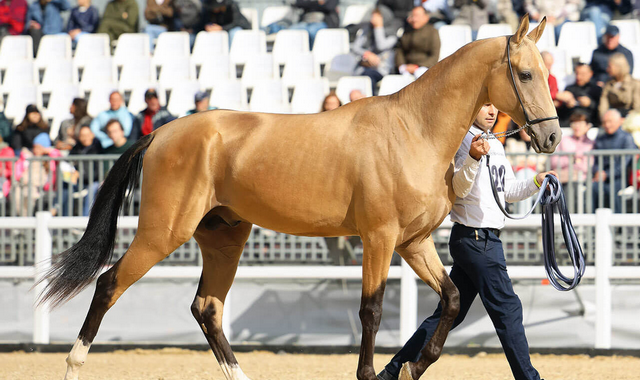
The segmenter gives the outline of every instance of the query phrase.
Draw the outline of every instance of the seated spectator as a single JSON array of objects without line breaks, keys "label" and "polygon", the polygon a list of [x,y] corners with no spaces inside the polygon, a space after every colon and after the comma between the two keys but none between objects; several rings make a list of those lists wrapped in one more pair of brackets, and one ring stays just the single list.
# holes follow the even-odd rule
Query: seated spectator
[{"label": "seated spectator", "polygon": [[26,109],[26,113],[24,119],[16,128],[13,135],[11,145],[18,156],[23,147],[31,150],[33,147],[33,142],[36,136],[42,133],[49,133],[49,127],[36,106],[34,105],[29,105]]},{"label": "seated spectator", "polygon": [[73,8],[72,9],[68,21],[66,31],[72,39],[74,48],[80,36],[87,33],[94,33],[97,31],[100,21],[99,12],[96,7],[91,5],[91,0],[78,0],[78,6]]},{"label": "seated spectator", "polygon": [[[591,127],[589,121],[589,114],[580,109],[574,111],[570,118],[570,124],[573,134],[569,136],[563,136],[556,150],[557,152],[574,153],[574,157],[566,156],[559,156],[555,155],[551,157],[551,164],[558,174],[560,180],[563,185],[577,181],[581,182],[588,178],[588,164],[589,158],[583,154],[590,151],[593,147],[594,141],[588,138],[586,134]],[[569,179],[569,164],[570,158],[574,160],[572,164],[572,177]]]},{"label": "seated spectator", "polygon": [[620,53],[616,53],[610,58],[607,71],[612,79],[604,86],[598,107],[601,116],[610,109],[617,109],[624,118],[630,110],[640,111],[640,81],[631,77],[629,65],[624,55]]},{"label": "seated spectator", "polygon": [[73,116],[73,118],[62,121],[57,138],[54,142],[57,149],[62,150],[71,150],[76,143],[79,133],[80,128],[83,126],[90,126],[92,119],[87,112],[87,101],[81,98],[75,98],[70,108],[70,112]]},{"label": "seated spectator", "polygon": [[109,35],[111,41],[117,40],[122,33],[137,33],[139,9],[136,0],[112,0],[107,4],[98,29],[98,33],[105,33]]},{"label": "seated spectator", "polygon": [[351,102],[361,99],[365,98],[366,96],[360,90],[356,89],[351,91],[349,96]]},{"label": "seated spectator", "polygon": [[[396,44],[398,39],[394,33],[390,28],[385,28],[385,25],[389,25],[393,15],[387,10],[382,11],[375,10],[372,15],[369,23],[365,24],[361,31],[357,36],[351,47],[351,51],[359,56],[360,60],[355,70],[354,74],[367,76],[371,79],[374,93],[376,94],[377,84],[384,76],[389,74],[393,70],[394,57],[393,48]],[[386,12],[386,22],[382,13],[382,12]]]},{"label": "seated spectator", "polygon": [[[611,208],[610,199],[612,195],[614,199],[614,213],[620,213],[622,209],[622,205],[621,198],[618,194],[622,187],[622,177],[627,178],[632,166],[632,154],[625,156],[616,155],[612,164],[610,155],[604,155],[602,158],[602,166],[600,166],[600,156],[594,156],[592,195],[593,207],[593,211],[600,207],[606,207]],[[593,150],[623,150],[625,149],[634,150],[638,148],[635,144],[631,135],[620,128],[623,122],[621,115],[617,110],[613,109],[604,113],[602,120],[602,126],[605,131],[596,138]],[[600,189],[600,182],[603,182],[603,203],[599,203]],[[622,172],[622,160],[624,156],[626,174]],[[610,184],[613,180],[614,190],[613,194],[611,193]]]},{"label": "seated spectator", "polygon": [[599,86],[603,87],[605,83],[611,79],[607,71],[608,63],[611,56],[617,53],[622,53],[626,57],[630,67],[630,72],[633,72],[634,63],[633,58],[633,54],[619,43],[620,38],[618,26],[613,25],[607,26],[605,36],[603,37],[603,41],[593,53],[591,65],[596,81]]},{"label": "seated spectator", "polygon": [[[69,190],[83,198],[82,216],[88,216],[90,209],[90,199],[95,199],[95,195],[99,187],[99,171],[100,169],[98,160],[90,161],[82,160],[84,161],[77,160],[74,164],[76,168],[74,168],[69,181],[63,184],[62,199],[62,212],[63,216],[68,216],[73,214],[73,209],[69,208],[74,206],[69,204]],[[80,127],[77,144],[73,147],[69,153],[69,157],[83,155],[97,155],[102,153],[102,148],[99,140],[97,139],[89,126],[84,125]],[[76,169],[82,167],[83,178],[80,178],[80,171]],[[92,173],[88,165],[93,165]]]},{"label": "seated spectator", "polygon": [[547,18],[547,25],[554,25],[556,40],[557,43],[560,33],[563,24],[569,21],[578,21],[580,17],[580,0],[555,0],[551,1],[547,0],[525,0],[525,8],[529,14],[532,21],[540,22],[545,15]]},{"label": "seated spectator", "polygon": [[147,0],[144,16],[147,21],[147,25],[144,30],[145,33],[149,35],[151,44],[150,48],[152,53],[154,50],[155,42],[160,34],[168,31],[170,26],[173,26],[174,9],[172,0]]},{"label": "seated spectator", "polygon": [[[102,154],[122,154],[130,147],[134,144],[133,140],[129,139],[125,136],[123,127],[117,119],[111,119],[107,124],[105,128],[106,132],[109,137],[114,143],[113,145],[103,150]],[[106,166],[105,169],[109,169]],[[105,165],[107,164],[105,161]]]},{"label": "seated spectator", "polygon": [[110,101],[110,109],[99,113],[91,122],[90,127],[96,138],[101,142],[102,148],[107,148],[113,144],[113,142],[104,131],[104,128],[109,120],[118,118],[124,129],[126,137],[131,134],[133,121],[133,115],[128,110],[124,104],[121,94],[115,91],[110,94],[109,103]]},{"label": "seated spectator", "polygon": [[340,22],[337,10],[338,6],[339,0],[296,0],[293,6],[302,11],[299,22],[291,26],[290,29],[297,29],[306,30],[309,34],[309,46],[312,47],[316,35],[319,30],[327,28],[335,28],[339,27]]},{"label": "seated spectator", "polygon": [[199,0],[172,0],[174,10],[173,25],[172,30],[189,32],[190,38],[190,43],[192,48],[195,41],[196,34],[201,25],[202,19],[202,2]]},{"label": "seated spectator", "polygon": [[[12,124],[6,117],[4,113],[4,111],[0,111],[0,142],[7,142],[7,143],[11,142],[12,130]],[[0,96],[0,106],[2,106],[2,96]]]},{"label": "seated spectator", "polygon": [[70,7],[68,0],[39,0],[32,3],[28,9],[25,21],[25,32],[33,38],[33,47],[34,57],[38,49],[40,40],[43,35],[48,35],[59,34],[63,32],[63,21],[60,12],[68,10]]},{"label": "seated spectator", "polygon": [[476,39],[478,30],[481,25],[489,23],[489,16],[487,7],[489,2],[488,0],[453,0],[453,7],[458,13],[452,24],[456,24],[469,25],[472,30],[472,39]]},{"label": "seated spectator", "polygon": [[598,41],[600,41],[608,25],[612,19],[614,14],[617,10],[622,12],[620,13],[628,13],[623,9],[625,8],[624,1],[618,0],[586,0],[586,3],[581,13],[581,21],[590,21],[595,24]]},{"label": "seated spectator", "polygon": [[162,107],[159,102],[157,93],[154,89],[150,89],[145,92],[145,102],[148,106],[136,116],[133,121],[133,125],[129,139],[135,142],[140,138],[149,134],[153,131],[170,122],[176,119],[176,117],[170,114],[166,107]]},{"label": "seated spectator", "polygon": [[186,112],[186,115],[189,115],[200,112],[217,109],[217,107],[210,106],[210,99],[208,93],[205,91],[200,91],[195,94],[194,100],[195,102],[195,108],[190,110]]},{"label": "seated spectator", "polygon": [[556,77],[552,73],[551,75],[551,70],[554,63],[554,58],[552,54],[545,51],[541,53],[544,63],[549,73],[548,82],[549,87],[551,96],[557,108],[556,98],[558,91],[558,86]]},{"label": "seated spectator", "polygon": [[330,111],[339,108],[342,104],[337,95],[332,91],[327,95],[323,101],[323,104],[321,109],[320,112]]},{"label": "seated spectator", "polygon": [[0,0],[0,39],[5,36],[10,35],[19,35],[23,33],[28,5],[25,0]]},{"label": "seated spectator", "polygon": [[203,0],[202,6],[203,28],[207,32],[223,30],[229,32],[229,43],[231,43],[236,32],[243,29],[251,29],[251,25],[247,19],[242,14],[238,5],[234,0]]},{"label": "seated spectator", "polygon": [[428,23],[430,16],[422,6],[418,6],[413,8],[410,15],[407,20],[411,28],[402,35],[395,50],[395,64],[401,74],[413,75],[417,78],[438,62],[440,47],[440,40],[438,32],[433,26]]},{"label": "seated spectator", "polygon": [[584,63],[579,63],[575,69],[576,82],[566,87],[565,91],[557,94],[556,100],[560,102],[558,109],[558,113],[562,127],[569,127],[569,118],[578,110],[583,111],[587,116],[587,122],[595,125],[599,125],[598,106],[602,91],[601,87],[595,84],[593,80],[593,72],[590,66]]},{"label": "seated spectator", "polygon": [[[0,198],[7,198],[10,192],[12,175],[12,161],[0,161]],[[4,141],[0,141],[0,158],[12,158],[16,156],[12,148]]]}]

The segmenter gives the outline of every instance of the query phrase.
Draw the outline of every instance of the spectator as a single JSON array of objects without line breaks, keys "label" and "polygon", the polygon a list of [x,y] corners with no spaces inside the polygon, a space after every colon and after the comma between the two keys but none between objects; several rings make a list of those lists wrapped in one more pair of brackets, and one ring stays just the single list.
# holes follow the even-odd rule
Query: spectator
[{"label": "spectator", "polygon": [[598,41],[600,40],[605,32],[607,26],[612,19],[615,11],[620,7],[621,7],[623,2],[619,0],[586,0],[586,4],[581,13],[581,20],[586,21],[590,21],[595,24]]},{"label": "spectator", "polygon": [[546,16],[548,25],[552,25],[555,29],[556,43],[557,43],[561,30],[563,24],[569,21],[578,21],[580,18],[580,0],[525,0],[525,8],[529,14],[531,21],[540,22],[543,17]]},{"label": "spectator", "polygon": [[389,11],[393,14],[393,18],[388,24],[388,26],[393,32],[395,35],[400,28],[404,27],[407,16],[412,10],[416,5],[415,1],[409,0],[378,0],[376,4],[376,9],[379,9],[385,15],[385,11]]},{"label": "spectator", "polygon": [[290,29],[297,29],[306,30],[309,34],[309,45],[312,46],[316,35],[319,30],[327,28],[335,28],[339,27],[340,22],[337,10],[339,0],[295,0],[294,7],[302,10],[302,14],[298,23],[291,26]]},{"label": "spectator", "polygon": [[557,80],[555,76],[551,74],[552,67],[554,63],[554,58],[552,54],[545,51],[541,53],[544,63],[549,73],[548,82],[549,87],[551,96],[557,108],[556,98],[558,91],[558,87]]},{"label": "spectator", "polygon": [[24,147],[30,150],[33,148],[33,142],[36,136],[44,132],[49,134],[49,127],[43,119],[41,114],[35,105],[29,105],[26,109],[26,113],[24,119],[16,128],[13,135],[11,145],[16,154],[20,154],[21,149]]},{"label": "spectator", "polygon": [[629,65],[624,55],[620,53],[616,53],[610,58],[607,71],[612,79],[604,85],[598,108],[601,116],[611,108],[618,110],[624,118],[630,110],[640,111],[640,81],[631,77]]},{"label": "spectator", "polygon": [[112,0],[106,6],[100,25],[98,29],[98,33],[105,33],[109,35],[111,41],[117,40],[122,33],[137,33],[139,9],[136,0]]},{"label": "spectator", "polygon": [[362,92],[361,90],[355,89],[351,91],[349,97],[350,97],[350,101],[352,102],[366,97]]},{"label": "spectator", "polygon": [[25,24],[25,20],[28,7],[26,0],[0,0],[0,39],[5,36],[10,35],[19,35],[23,32]]},{"label": "spectator", "polygon": [[[393,15],[387,10],[382,11],[376,10],[371,15],[370,22],[365,24],[362,29],[362,33],[358,33],[355,41],[353,42],[351,50],[360,57],[359,62],[354,74],[368,76],[371,80],[374,93],[377,87],[377,84],[384,76],[389,74],[393,68],[394,57],[393,48],[396,44],[398,39],[392,30],[384,25],[389,25]],[[383,16],[382,12],[385,12],[386,18]]]},{"label": "spectator", "polygon": [[102,148],[107,148],[113,144],[111,140],[104,131],[107,122],[112,119],[118,119],[124,128],[125,134],[127,136],[131,135],[133,120],[133,115],[128,110],[124,104],[121,94],[115,91],[110,94],[109,103],[110,101],[110,110],[104,111],[98,114],[91,122],[90,127],[96,138],[101,142]]},{"label": "spectator", "polygon": [[90,126],[92,119],[87,112],[87,101],[81,98],[75,98],[70,107],[70,112],[73,116],[73,118],[62,121],[57,138],[54,142],[57,149],[62,150],[71,150],[76,143],[79,133],[80,128],[83,126]]},{"label": "spectator", "polygon": [[428,24],[430,16],[422,6],[418,6],[413,8],[410,15],[407,20],[412,29],[405,32],[399,41],[395,51],[395,60],[396,66],[401,74],[410,74],[419,77],[431,67],[438,62],[440,47],[440,40],[438,32],[432,25]]},{"label": "spectator", "polygon": [[233,0],[202,0],[203,11],[202,11],[204,30],[208,32],[215,31],[219,31],[223,30],[229,32],[229,43],[231,43],[236,32],[243,29],[251,29],[251,25],[241,12],[237,3]]},{"label": "spectator", "polygon": [[[130,147],[134,144],[133,140],[129,139],[125,136],[123,127],[117,119],[111,119],[107,124],[105,128],[106,132],[109,137],[114,143],[113,145],[103,150],[103,154],[117,154],[119,155],[123,153]],[[107,162],[105,162],[105,169],[109,169],[106,166]]]},{"label": "spectator", "polygon": [[[610,198],[612,195],[614,199],[614,213],[620,213],[622,209],[621,204],[621,199],[618,194],[622,187],[622,178],[628,178],[628,173],[632,167],[632,155],[624,155],[626,173],[622,172],[622,156],[618,155],[614,157],[614,162],[611,164],[611,158],[607,155],[602,156],[602,166],[600,166],[600,157],[596,155],[593,170],[593,182],[592,189],[593,211],[599,207],[611,207]],[[605,133],[599,135],[596,139],[593,150],[623,150],[625,149],[634,150],[638,148],[635,144],[631,135],[620,128],[623,122],[621,115],[618,110],[612,109],[604,113],[602,120],[602,126]],[[600,187],[600,182],[603,182],[603,203],[599,203]],[[612,194],[610,186],[612,180],[614,189]]]},{"label": "spectator", "polygon": [[510,25],[513,31],[517,30],[519,23],[519,18],[514,8],[514,1],[508,0],[497,0],[495,6],[496,4],[495,15],[495,22],[500,23],[505,23]]},{"label": "spectator", "polygon": [[558,110],[561,126],[565,127],[569,125],[570,116],[574,114],[577,110],[583,111],[587,116],[587,122],[595,125],[599,125],[598,106],[602,91],[602,88],[595,84],[593,80],[593,72],[590,66],[584,63],[579,63],[575,69],[576,82],[574,84],[567,86],[565,91],[557,94],[556,99],[561,102]]},{"label": "spectator", "polygon": [[191,110],[187,111],[186,115],[189,115],[200,112],[217,109],[217,107],[210,106],[209,101],[210,101],[208,93],[205,91],[200,91],[195,94],[194,100],[195,102],[195,108]]},{"label": "spectator", "polygon": [[162,107],[159,102],[157,93],[154,89],[150,89],[145,92],[145,102],[148,106],[136,116],[133,122],[133,125],[129,139],[135,142],[140,138],[149,134],[153,131],[159,128],[165,124],[175,120],[176,117],[170,114],[166,107]]},{"label": "spectator", "polygon": [[323,104],[320,112],[330,111],[338,108],[342,105],[341,102],[336,94],[332,91],[327,95],[323,101]]},{"label": "spectator", "polygon": [[151,52],[153,52],[156,40],[161,33],[168,31],[169,27],[173,25],[174,9],[172,0],[147,0],[144,16],[147,21],[147,25],[143,31],[150,36]]},{"label": "spectator", "polygon": [[[0,161],[0,198],[7,198],[10,192],[11,185],[12,171],[12,161]],[[0,158],[11,158],[15,157],[14,151],[6,142],[2,141],[0,144]]]},{"label": "spectator", "polygon": [[569,136],[563,136],[561,141],[556,150],[559,152],[570,153],[574,153],[572,171],[572,177],[569,179],[569,165],[571,156],[561,156],[555,155],[551,157],[551,163],[559,175],[560,182],[565,186],[570,182],[583,181],[588,177],[588,158],[584,154],[592,149],[594,145],[594,141],[588,138],[586,134],[591,127],[589,121],[589,113],[579,109],[574,111],[570,118],[570,124],[573,134]]},{"label": "spectator", "polygon": [[[76,167],[82,167],[83,178],[80,178],[80,172],[74,169],[71,175],[70,182],[63,185],[62,200],[62,212],[63,216],[68,216],[74,213],[69,208],[69,190],[83,198],[83,203],[82,216],[88,216],[90,209],[90,199],[95,199],[95,194],[99,186],[99,160],[88,161],[84,160],[79,160],[74,163]],[[73,147],[69,153],[69,157],[84,155],[97,155],[102,153],[102,148],[99,140],[97,139],[89,126],[84,125],[80,127],[77,144]],[[88,165],[93,165],[92,173]],[[90,192],[93,196],[88,196]]]},{"label": "spectator", "polygon": [[[0,111],[0,142],[4,142],[8,143],[11,142],[12,130],[12,124],[6,117],[4,113],[4,111]],[[0,107],[2,104],[2,98],[0,95]]]},{"label": "spectator", "polygon": [[196,34],[202,22],[202,2],[199,0],[173,0],[174,13],[173,22],[173,29],[177,31],[184,31],[189,33],[191,47],[194,43]]},{"label": "spectator", "polygon": [[39,0],[33,2],[28,8],[25,23],[25,28],[26,34],[30,35],[33,39],[33,51],[35,56],[39,46],[40,39],[45,35],[59,34],[63,32],[63,21],[60,12],[68,10],[70,7],[68,0]]},{"label": "spectator", "polygon": [[99,12],[96,7],[91,5],[91,0],[78,0],[78,6],[73,8],[71,11],[67,25],[66,31],[72,39],[74,47],[76,45],[79,38],[82,34],[90,33],[94,33],[97,31],[100,21]]},{"label": "spectator", "polygon": [[616,53],[622,53],[626,57],[630,67],[630,72],[633,72],[634,61],[632,53],[626,48],[619,44],[620,36],[618,27],[614,25],[608,25],[602,42],[599,46],[593,53],[591,65],[596,81],[599,86],[603,87],[605,83],[611,79],[607,72],[608,64],[610,57]]},{"label": "spectator", "polygon": [[[436,29],[451,22],[454,18],[448,4],[447,0],[427,0],[422,2],[422,5],[425,9],[431,16],[430,21]],[[511,0],[499,0],[502,1],[506,1],[511,2]],[[516,23],[518,21],[516,18]]]},{"label": "spectator", "polygon": [[453,8],[459,12],[452,24],[460,24],[469,25],[472,30],[472,37],[475,41],[478,30],[481,25],[489,23],[489,16],[487,6],[489,1],[485,0],[453,0]]}]

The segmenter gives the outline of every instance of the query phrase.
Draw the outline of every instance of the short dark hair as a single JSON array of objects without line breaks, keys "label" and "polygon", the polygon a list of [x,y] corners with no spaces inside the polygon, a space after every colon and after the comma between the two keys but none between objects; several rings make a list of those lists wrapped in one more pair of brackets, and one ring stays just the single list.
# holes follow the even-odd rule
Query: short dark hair
[{"label": "short dark hair", "polygon": [[124,131],[124,129],[122,125],[119,120],[114,118],[115,119],[110,119],[105,125],[104,130],[105,134],[107,132],[110,125],[117,123],[122,131]]},{"label": "short dark hair", "polygon": [[581,121],[589,122],[589,115],[585,112],[581,110],[576,110],[571,114],[570,118],[570,122],[574,122]]}]

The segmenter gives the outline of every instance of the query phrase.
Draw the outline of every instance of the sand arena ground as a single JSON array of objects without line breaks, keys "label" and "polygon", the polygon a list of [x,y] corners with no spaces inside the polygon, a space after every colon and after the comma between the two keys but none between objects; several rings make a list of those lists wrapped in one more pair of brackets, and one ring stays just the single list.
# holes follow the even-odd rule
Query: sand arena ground
[{"label": "sand arena ground", "polygon": [[[225,379],[213,355],[208,352],[173,349],[118,351],[111,353],[90,353],[80,377],[84,380],[204,380]],[[269,352],[237,353],[237,357],[246,374],[253,380],[332,380],[355,379],[357,354],[339,355],[276,354]],[[532,361],[543,377],[549,380],[615,380],[640,379],[640,358],[615,356],[603,357],[552,355],[536,355],[532,355]],[[513,379],[504,355],[481,353],[472,357],[457,355],[444,355],[422,378],[431,380],[504,380]],[[46,380],[63,378],[66,366],[65,362],[66,354],[51,354],[15,352],[0,354],[0,380]],[[390,359],[390,355],[377,354],[375,358],[376,370],[380,369]]]}]

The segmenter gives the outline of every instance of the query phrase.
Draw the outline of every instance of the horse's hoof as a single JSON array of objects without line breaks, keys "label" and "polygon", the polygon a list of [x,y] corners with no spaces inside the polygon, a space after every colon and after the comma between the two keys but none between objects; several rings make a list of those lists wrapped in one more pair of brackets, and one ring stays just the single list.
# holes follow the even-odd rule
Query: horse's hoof
[{"label": "horse's hoof", "polygon": [[411,374],[410,366],[410,362],[405,362],[402,367],[399,374],[398,380],[414,380]]}]

